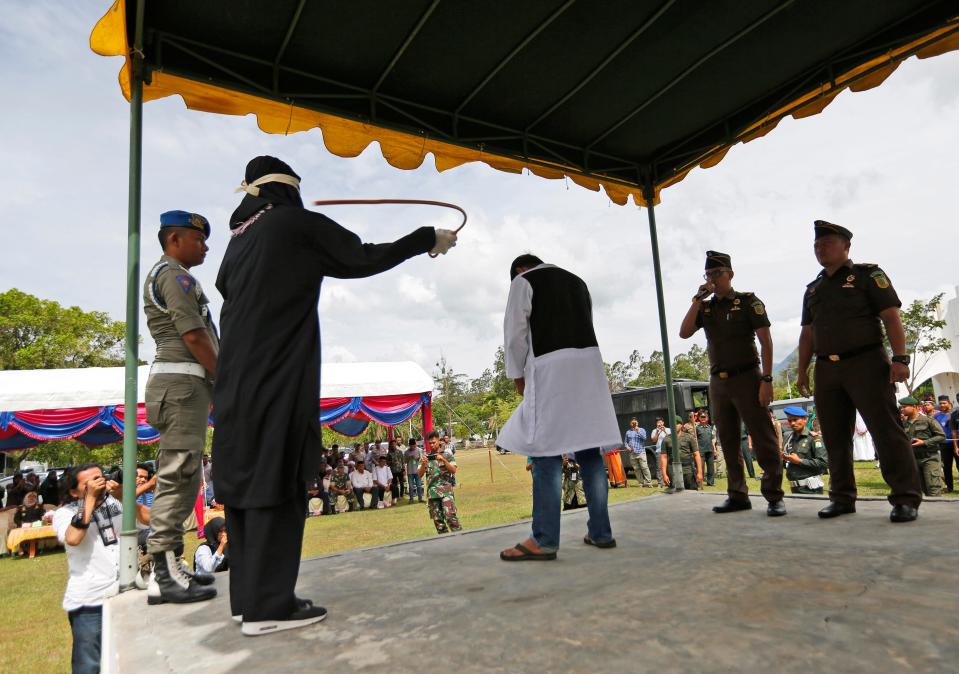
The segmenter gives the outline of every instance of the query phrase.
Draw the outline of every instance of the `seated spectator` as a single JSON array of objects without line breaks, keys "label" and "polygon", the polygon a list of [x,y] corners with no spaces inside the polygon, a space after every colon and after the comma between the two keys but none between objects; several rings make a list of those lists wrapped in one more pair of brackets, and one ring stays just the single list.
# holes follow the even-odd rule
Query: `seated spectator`
[{"label": "seated spectator", "polygon": [[[392,507],[393,503],[392,499],[393,497],[391,490],[394,480],[391,468],[387,464],[387,456],[383,455],[378,458],[377,464],[373,470],[373,479],[376,491],[375,501],[377,502],[377,508]],[[391,493],[391,500],[387,505],[385,495],[389,490]]]},{"label": "seated spectator", "polygon": [[229,559],[227,546],[228,540],[224,517],[213,517],[204,526],[205,541],[197,547],[194,557],[194,570],[198,572],[213,573],[229,570]]},{"label": "seated spectator", "polygon": [[407,478],[409,483],[409,503],[414,503],[414,495],[418,500],[418,502],[423,503],[423,486],[422,479],[418,472],[419,463],[421,455],[420,451],[417,446],[415,439],[410,438],[408,445],[408,449],[404,452],[404,458]]},{"label": "seated spectator", "polygon": [[339,499],[343,498],[350,512],[356,509],[356,498],[348,475],[344,463],[340,463],[337,467],[331,478],[329,490],[333,507],[331,514],[336,514],[341,512],[345,509],[340,506]]},{"label": "seated spectator", "polygon": [[310,481],[307,486],[308,508],[308,515],[316,516],[328,514],[329,510],[329,496],[324,487],[323,483],[326,473],[328,467],[326,463],[321,463],[317,477]]},{"label": "seated spectator", "polygon": [[59,506],[60,498],[57,474],[55,470],[50,470],[41,484],[39,488],[39,494],[44,505]]},{"label": "seated spectator", "polygon": [[366,509],[364,494],[371,494],[371,499],[370,508],[375,508],[378,502],[377,493],[374,483],[372,473],[365,468],[365,461],[358,461],[355,468],[349,475],[354,494],[360,510]]},{"label": "seated spectator", "polygon": [[25,524],[31,524],[42,520],[45,511],[39,500],[36,492],[30,491],[24,496],[22,504],[17,507],[14,514],[14,526],[18,528]]},{"label": "seated spectator", "polygon": [[77,673],[99,672],[101,650],[102,606],[105,599],[118,593],[119,553],[119,533],[122,528],[122,504],[109,494],[117,485],[106,480],[99,466],[89,463],[82,463],[64,474],[64,504],[55,512],[53,524],[60,542],[65,544],[68,567],[68,580],[62,606],[68,613],[73,638],[72,659],[72,672]]}]

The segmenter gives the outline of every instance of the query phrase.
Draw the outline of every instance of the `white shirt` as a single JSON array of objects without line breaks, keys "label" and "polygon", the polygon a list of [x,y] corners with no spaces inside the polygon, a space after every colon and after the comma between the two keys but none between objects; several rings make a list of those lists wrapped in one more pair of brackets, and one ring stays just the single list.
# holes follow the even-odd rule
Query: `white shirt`
[{"label": "white shirt", "polygon": [[393,478],[392,472],[389,466],[380,466],[378,465],[373,468],[373,477],[374,481],[384,486],[388,485]]},{"label": "white shirt", "polygon": [[210,573],[214,573],[222,563],[225,557],[221,554],[215,554],[208,545],[202,544],[196,549],[194,560],[194,566],[195,570]]},{"label": "white shirt", "polygon": [[[104,545],[97,523],[92,519],[84,537],[77,546],[66,544],[65,537],[73,517],[80,511],[81,502],[77,501],[58,508],[54,513],[53,524],[58,540],[65,545],[68,567],[68,579],[62,606],[64,610],[69,611],[85,606],[101,606],[105,598],[118,594],[119,544]],[[117,542],[122,528],[122,505],[109,495],[97,512],[107,516],[112,524]]]},{"label": "white shirt", "polygon": [[350,479],[351,483],[354,488],[373,488],[373,477],[371,471],[364,470],[361,474],[359,470],[355,470],[350,473]]}]

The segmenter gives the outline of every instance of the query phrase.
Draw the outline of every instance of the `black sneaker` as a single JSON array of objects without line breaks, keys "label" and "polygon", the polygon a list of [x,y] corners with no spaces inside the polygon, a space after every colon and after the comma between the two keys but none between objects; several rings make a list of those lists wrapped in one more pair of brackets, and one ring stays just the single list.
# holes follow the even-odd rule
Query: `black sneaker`
[{"label": "black sneaker", "polygon": [[325,608],[311,605],[304,608],[300,608],[283,620],[269,620],[250,622],[243,622],[241,630],[245,636],[259,636],[302,627],[317,623],[325,619],[327,612]]}]

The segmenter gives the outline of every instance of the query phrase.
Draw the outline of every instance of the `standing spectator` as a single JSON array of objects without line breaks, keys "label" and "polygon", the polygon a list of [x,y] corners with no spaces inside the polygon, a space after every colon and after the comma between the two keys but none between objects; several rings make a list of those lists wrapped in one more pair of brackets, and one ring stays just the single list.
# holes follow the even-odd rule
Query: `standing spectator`
[{"label": "standing spectator", "polygon": [[421,453],[416,444],[415,439],[411,437],[409,440],[408,448],[404,454],[404,458],[406,465],[406,473],[409,484],[409,503],[413,504],[415,495],[420,503],[424,503],[423,494],[423,486],[422,477],[418,471]]},{"label": "standing spectator", "polygon": [[615,545],[608,513],[608,482],[601,447],[620,445],[620,437],[601,354],[594,328],[590,292],[582,279],[529,253],[514,259],[509,270],[511,282],[504,320],[504,348],[506,373],[523,399],[499,433],[498,443],[509,450],[532,457],[533,505],[532,532],[524,542],[500,552],[502,561],[555,560],[560,541],[561,515],[562,454],[572,450],[581,466],[589,513],[584,543],[610,549]]},{"label": "standing spectator", "polygon": [[704,409],[699,411],[695,431],[698,445],[702,460],[705,465],[705,482],[707,486],[714,486],[715,482],[715,430],[713,426],[710,422],[709,413]]},{"label": "standing spectator", "polygon": [[715,462],[715,477],[720,478],[724,478],[726,474],[725,458],[715,425],[714,424],[712,433],[713,439],[713,444],[715,448],[714,456]]},{"label": "standing spectator", "polygon": [[371,494],[371,499],[370,508],[376,508],[378,503],[377,492],[374,483],[372,473],[365,468],[365,461],[360,460],[356,465],[355,469],[350,473],[349,477],[354,494],[360,510],[366,509],[364,498],[364,494]]},{"label": "standing spectator", "polygon": [[741,428],[741,450],[743,459],[745,464],[746,470],[750,478],[756,479],[752,450],[753,448],[752,438],[744,423]]},{"label": "standing spectator", "polygon": [[428,437],[430,451],[422,456],[418,469],[418,474],[426,479],[429,513],[438,533],[461,531],[454,499],[452,477],[457,469],[456,461],[446,457],[439,435],[436,431],[431,431]]},{"label": "standing spectator", "polygon": [[456,450],[455,443],[448,434],[444,433],[442,440],[442,444],[445,449],[445,453],[449,456],[455,455]]},{"label": "standing spectator", "polygon": [[923,400],[922,405],[921,413],[928,417],[932,418],[937,411],[935,401],[931,398],[927,398]]},{"label": "standing spectator", "polygon": [[224,517],[213,517],[204,526],[205,541],[197,547],[194,557],[194,566],[195,570],[207,573],[223,572],[229,570],[228,537]]},{"label": "standing spectator", "polygon": [[[392,471],[388,465],[387,456],[383,455],[378,457],[377,464],[373,470],[373,479],[376,492],[375,500],[377,503],[376,507],[381,509],[386,507],[390,507],[394,504],[392,490],[394,479]],[[387,492],[390,492],[391,500],[388,505],[385,498]]]},{"label": "standing spectator", "polygon": [[56,470],[50,470],[40,486],[39,490],[39,494],[44,505],[59,506],[60,501],[59,486]]},{"label": "standing spectator", "polygon": [[630,422],[630,428],[626,431],[625,438],[625,444],[631,450],[630,458],[636,479],[641,487],[652,487],[652,479],[647,459],[645,446],[647,438],[645,429],[639,426],[638,420],[634,418]]},{"label": "standing spectator", "polygon": [[7,491],[7,508],[22,505],[24,495],[29,491],[28,485],[21,471],[14,472],[11,484]]},{"label": "standing spectator", "polygon": [[951,402],[947,395],[940,395],[938,399],[938,410],[934,415],[935,420],[939,423],[945,433],[945,439],[940,446],[940,452],[943,469],[943,476],[945,484],[944,493],[952,493],[954,489],[953,466],[955,456],[959,455],[959,442],[955,428],[952,422],[953,415]]},{"label": "standing spectator", "polygon": [[65,545],[68,568],[68,580],[62,606],[67,611],[73,637],[72,658],[72,670],[74,674],[92,674],[100,671],[102,620],[102,606],[105,599],[118,593],[119,551],[118,539],[122,526],[122,505],[109,494],[115,483],[108,483],[99,467],[90,463],[82,463],[64,475],[65,484],[64,503],[54,514],[53,524],[59,541]]},{"label": "standing spectator", "polygon": [[579,464],[575,462],[575,457],[570,455],[563,455],[563,510],[586,507],[586,498],[582,483],[581,472]]},{"label": "standing spectator", "polygon": [[655,465],[657,473],[657,486],[661,488],[666,484],[661,471],[661,459],[664,442],[667,436],[671,434],[670,428],[666,426],[662,417],[656,417],[656,426],[651,435],[651,441],[655,443]]},{"label": "standing spectator", "polygon": [[355,443],[353,447],[353,451],[349,454],[349,461],[351,461],[355,464],[366,460],[366,451],[362,447],[360,443]]},{"label": "standing spectator", "polygon": [[406,490],[405,467],[405,461],[403,453],[397,446],[394,440],[390,440],[388,445],[387,462],[393,474],[393,482],[391,489],[394,505],[404,495]]},{"label": "standing spectator", "polygon": [[213,465],[209,455],[204,454],[202,460],[203,480],[204,478],[205,489],[204,498],[207,505],[212,505],[215,498],[212,473],[212,469]]},{"label": "standing spectator", "polygon": [[943,430],[935,419],[921,414],[918,400],[911,395],[898,400],[902,408],[904,430],[911,443],[918,469],[922,492],[927,496],[941,496],[943,471],[939,449],[945,437]]}]

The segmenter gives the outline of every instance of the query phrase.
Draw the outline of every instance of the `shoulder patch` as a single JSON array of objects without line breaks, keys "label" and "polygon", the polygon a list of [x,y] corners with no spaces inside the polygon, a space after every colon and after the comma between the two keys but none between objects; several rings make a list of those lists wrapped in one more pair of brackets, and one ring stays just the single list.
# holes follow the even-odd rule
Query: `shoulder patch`
[{"label": "shoulder patch", "polygon": [[185,293],[189,293],[192,289],[195,283],[195,281],[192,276],[184,274],[185,275],[177,275],[176,278],[177,282]]},{"label": "shoulder patch", "polygon": [[870,273],[870,278],[875,282],[876,286],[882,289],[886,289],[889,288],[890,284],[885,274],[882,270],[876,269]]},{"label": "shoulder patch", "polygon": [[761,315],[765,314],[765,308],[763,302],[757,298],[753,300],[751,305],[754,311],[757,315]]}]

